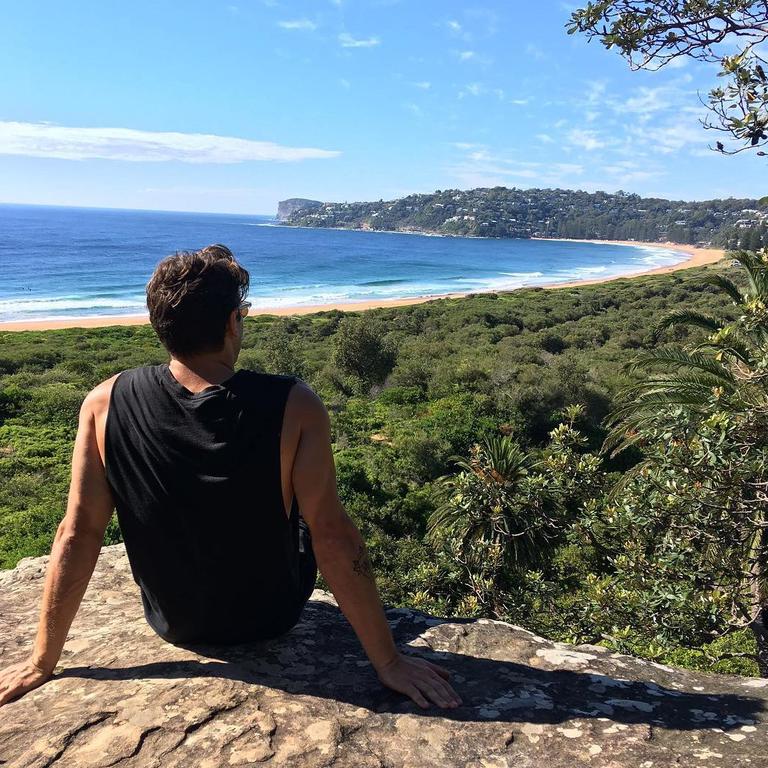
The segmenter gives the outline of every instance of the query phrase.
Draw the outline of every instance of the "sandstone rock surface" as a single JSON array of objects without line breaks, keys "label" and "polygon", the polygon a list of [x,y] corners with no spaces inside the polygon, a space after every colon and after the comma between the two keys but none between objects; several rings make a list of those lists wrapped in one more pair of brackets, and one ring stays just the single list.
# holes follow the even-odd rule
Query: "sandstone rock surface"
[{"label": "sandstone rock surface", "polygon": [[[166,644],[146,626],[123,546],[105,547],[53,681],[0,709],[0,767],[5,768],[141,766],[164,767],[274,766],[376,768],[417,767],[526,768],[716,766],[764,768],[768,765],[768,680],[698,674],[664,667],[588,646],[572,647],[547,641],[515,626],[499,622],[440,620],[401,608],[387,612],[398,641],[411,652],[447,666],[465,703],[458,711],[420,710],[403,697],[382,688],[330,595],[316,590],[300,623],[290,634],[270,644],[184,648]],[[13,571],[0,572],[0,667],[24,658],[32,641],[47,557],[23,560]]]}]

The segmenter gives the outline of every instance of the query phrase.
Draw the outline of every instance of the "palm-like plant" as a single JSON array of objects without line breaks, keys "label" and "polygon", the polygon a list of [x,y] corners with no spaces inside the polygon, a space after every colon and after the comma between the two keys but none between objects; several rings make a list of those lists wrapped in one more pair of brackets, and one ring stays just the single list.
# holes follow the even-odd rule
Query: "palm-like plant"
[{"label": "palm-like plant", "polygon": [[523,570],[539,562],[552,525],[552,520],[542,490],[541,476],[531,471],[537,466],[510,437],[493,436],[474,446],[468,459],[454,458],[459,473],[441,480],[441,502],[428,521],[428,537],[434,544],[443,539],[452,542],[461,558],[472,568],[492,571],[503,565]]},{"label": "palm-like plant", "polygon": [[761,253],[740,252],[734,256],[744,269],[747,287],[741,290],[732,279],[719,274],[706,276],[705,281],[722,289],[740,310],[740,317],[733,323],[695,311],[681,309],[670,312],[661,319],[654,329],[654,338],[658,340],[664,330],[677,325],[695,326],[709,331],[709,336],[702,342],[688,349],[661,348],[638,356],[627,367],[649,373],[646,378],[620,392],[619,404],[608,419],[610,430],[605,446],[615,454],[638,441],[644,427],[656,421],[663,410],[680,405],[689,411],[705,416],[712,412],[714,404],[717,410],[734,414],[750,410],[768,413],[768,250]]},{"label": "palm-like plant", "polygon": [[[617,499],[634,479],[642,478],[651,491],[661,491],[657,501],[681,501],[673,516],[658,514],[650,494],[639,505],[662,522],[668,533],[674,531],[687,548],[698,553],[701,565],[721,564],[727,581],[734,581],[738,592],[734,600],[754,632],[758,646],[758,662],[762,673],[768,675],[768,480],[763,459],[768,449],[768,248],[759,253],[741,252],[734,256],[744,269],[747,287],[743,290],[722,274],[709,276],[707,281],[725,290],[739,310],[739,317],[731,323],[689,310],[672,311],[657,324],[655,335],[676,324],[696,325],[711,332],[705,341],[689,349],[662,348],[637,357],[631,367],[649,372],[646,378],[623,391],[618,408],[611,414],[605,448],[613,449],[614,454],[641,440],[650,448],[650,455],[626,474],[613,490],[610,499]],[[637,506],[637,499],[630,498],[630,505]]]}]

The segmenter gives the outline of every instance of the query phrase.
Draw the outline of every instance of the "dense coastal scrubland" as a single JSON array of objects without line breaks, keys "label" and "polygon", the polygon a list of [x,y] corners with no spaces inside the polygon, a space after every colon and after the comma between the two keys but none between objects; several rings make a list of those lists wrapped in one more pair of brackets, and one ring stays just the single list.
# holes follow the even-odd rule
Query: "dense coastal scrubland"
[{"label": "dense coastal scrubland", "polygon": [[280,202],[277,217],[284,223],[297,226],[415,232],[427,234],[500,238],[562,238],[647,241],[670,241],[687,244],[705,244],[717,247],[755,249],[768,245],[768,199],[717,199],[705,201],[673,201],[660,198],[643,198],[636,194],[574,191],[558,189],[523,189],[495,187],[466,190],[441,190],[428,194],[415,194],[394,200],[369,202],[324,202],[296,199]]},{"label": "dense coastal scrubland", "polygon": [[[367,538],[386,602],[412,606],[443,615],[498,616],[561,641],[598,643],[658,660],[706,669],[755,674],[754,641],[750,632],[730,627],[727,605],[707,588],[679,577],[652,590],[623,570],[634,532],[594,524],[596,505],[604,505],[609,487],[641,458],[633,448],[614,458],[598,452],[606,434],[605,420],[623,386],[639,377],[625,366],[634,356],[661,346],[703,338],[704,331],[677,327],[659,342],[650,331],[666,310],[679,308],[732,318],[736,312],[729,298],[703,280],[706,274],[727,274],[742,280],[739,270],[724,264],[548,292],[539,288],[438,300],[407,306],[346,313],[334,310],[293,317],[262,315],[247,319],[241,367],[297,375],[312,384],[330,408],[341,498]],[[166,356],[148,325],[0,334],[0,567],[13,567],[20,558],[47,553],[65,506],[70,456],[80,402],[93,384],[127,367],[164,362]],[[457,477],[457,456],[481,478],[484,442],[509,435],[520,455],[524,482],[557,487],[557,498],[545,499],[537,489],[521,509],[543,519],[558,514],[562,525],[539,542],[540,550],[523,568],[507,567],[498,603],[491,601],[447,539],[427,528],[446,501],[446,477]],[[107,544],[120,541],[115,522],[108,529]]]}]

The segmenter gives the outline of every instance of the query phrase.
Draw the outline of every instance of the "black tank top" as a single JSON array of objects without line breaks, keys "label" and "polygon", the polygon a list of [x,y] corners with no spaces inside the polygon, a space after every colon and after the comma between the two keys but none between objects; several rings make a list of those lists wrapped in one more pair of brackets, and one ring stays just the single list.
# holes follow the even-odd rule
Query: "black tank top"
[{"label": "black tank top", "polygon": [[240,642],[277,636],[294,626],[302,607],[298,557],[298,511],[295,501],[289,519],[284,508],[281,483],[280,438],[287,396],[296,379],[241,370],[221,384],[194,394],[178,383],[166,364],[125,371],[114,381],[106,425],[105,458],[107,479],[113,492],[117,515],[135,581],[140,586],[146,619],[160,636],[171,642]]}]

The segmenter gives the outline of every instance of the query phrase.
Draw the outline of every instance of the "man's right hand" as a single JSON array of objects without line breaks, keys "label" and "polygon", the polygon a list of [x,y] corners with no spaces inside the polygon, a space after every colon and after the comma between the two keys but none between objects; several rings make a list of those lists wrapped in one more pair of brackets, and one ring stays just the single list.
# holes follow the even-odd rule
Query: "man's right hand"
[{"label": "man's right hand", "polygon": [[0,707],[9,702],[42,685],[51,678],[52,672],[43,669],[28,660],[10,666],[0,671]]},{"label": "man's right hand", "polygon": [[442,708],[455,708],[462,703],[459,696],[447,681],[450,677],[450,672],[444,668],[422,659],[408,656],[398,653],[396,657],[377,670],[380,681],[386,686],[408,696],[422,708],[429,708],[433,703]]}]

